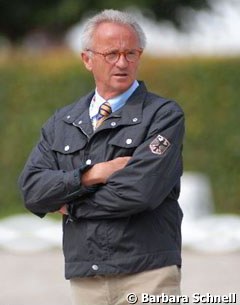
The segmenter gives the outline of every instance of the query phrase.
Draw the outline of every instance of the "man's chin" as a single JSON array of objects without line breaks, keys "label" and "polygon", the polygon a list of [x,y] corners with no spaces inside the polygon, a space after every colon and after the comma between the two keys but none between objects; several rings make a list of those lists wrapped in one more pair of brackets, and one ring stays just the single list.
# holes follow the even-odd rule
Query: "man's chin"
[{"label": "man's chin", "polygon": [[113,86],[116,90],[116,91],[120,90],[119,91],[123,92],[127,90],[132,84],[132,82],[128,79],[119,78],[119,79],[116,80],[118,81],[115,81]]}]

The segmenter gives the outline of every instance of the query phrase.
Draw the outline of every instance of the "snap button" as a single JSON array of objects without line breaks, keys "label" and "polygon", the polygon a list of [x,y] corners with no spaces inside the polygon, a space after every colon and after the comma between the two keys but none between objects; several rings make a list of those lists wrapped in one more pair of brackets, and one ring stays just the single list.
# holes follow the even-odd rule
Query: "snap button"
[{"label": "snap button", "polygon": [[131,144],[133,140],[129,138],[129,139],[126,140],[126,144]]},{"label": "snap button", "polygon": [[138,117],[137,119],[136,117],[132,119],[133,122],[137,122],[138,121]]},{"label": "snap button", "polygon": [[67,145],[64,147],[64,151],[69,151],[70,147],[71,146]]},{"label": "snap button", "polygon": [[72,117],[69,115],[68,114],[67,119],[70,119]]},{"label": "snap button", "polygon": [[91,165],[91,161],[92,163],[91,159],[87,159],[89,160],[86,160],[86,165]]},{"label": "snap button", "polygon": [[99,269],[98,265],[94,265],[96,264],[92,265],[92,269],[95,271],[97,271]]},{"label": "snap button", "polygon": [[112,127],[116,126],[116,122],[111,122],[111,126],[114,126]]}]

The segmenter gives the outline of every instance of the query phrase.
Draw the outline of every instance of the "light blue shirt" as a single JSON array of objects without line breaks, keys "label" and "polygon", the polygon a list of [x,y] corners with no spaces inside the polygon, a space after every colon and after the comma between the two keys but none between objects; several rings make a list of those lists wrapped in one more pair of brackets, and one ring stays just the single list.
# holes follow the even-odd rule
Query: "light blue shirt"
[{"label": "light blue shirt", "polygon": [[[113,112],[119,109],[124,106],[128,99],[133,93],[139,85],[139,84],[136,79],[129,89],[121,94],[111,99],[107,100],[110,104]],[[93,126],[95,129],[97,117],[99,110],[99,108],[106,100],[100,96],[96,88],[95,90],[95,94],[90,104],[89,111],[89,115],[92,121]]]}]

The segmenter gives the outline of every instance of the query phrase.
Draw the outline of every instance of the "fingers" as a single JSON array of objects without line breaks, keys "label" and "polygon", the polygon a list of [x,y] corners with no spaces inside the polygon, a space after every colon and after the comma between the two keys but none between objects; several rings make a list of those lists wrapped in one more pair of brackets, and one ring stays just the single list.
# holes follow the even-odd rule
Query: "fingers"
[{"label": "fingers", "polygon": [[67,206],[65,205],[61,207],[58,212],[63,215],[68,215]]}]

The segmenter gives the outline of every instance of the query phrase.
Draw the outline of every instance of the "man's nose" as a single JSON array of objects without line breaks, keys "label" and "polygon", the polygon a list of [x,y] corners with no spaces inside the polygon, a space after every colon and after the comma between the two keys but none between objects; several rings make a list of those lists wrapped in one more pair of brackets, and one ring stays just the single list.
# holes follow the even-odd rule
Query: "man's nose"
[{"label": "man's nose", "polygon": [[127,67],[128,66],[128,62],[125,56],[125,54],[120,54],[120,56],[117,62],[116,63],[117,66],[122,67],[120,68]]}]

